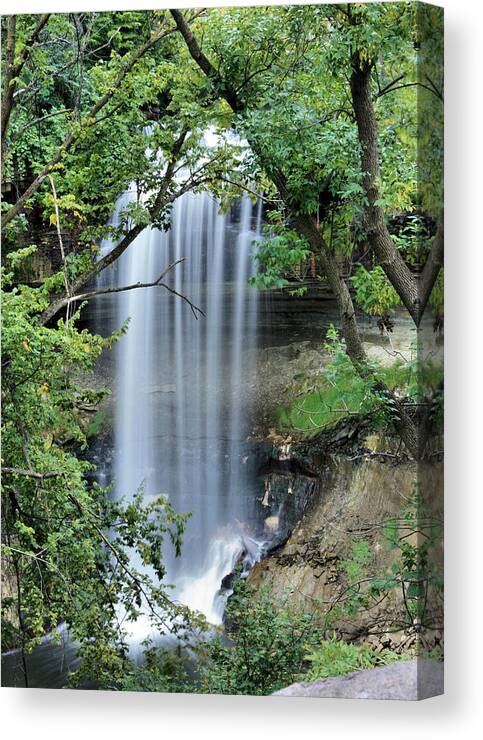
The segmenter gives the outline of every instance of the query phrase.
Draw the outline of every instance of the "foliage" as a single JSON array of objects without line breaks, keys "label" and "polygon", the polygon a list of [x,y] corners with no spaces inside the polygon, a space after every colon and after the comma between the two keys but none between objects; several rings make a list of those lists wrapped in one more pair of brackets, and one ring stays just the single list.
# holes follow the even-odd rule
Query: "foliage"
[{"label": "foliage", "polygon": [[[298,215],[308,216],[323,238],[324,249],[348,270],[358,303],[367,314],[381,317],[383,329],[400,300],[380,266],[353,269],[352,255],[366,242],[365,212],[367,203],[358,132],[347,83],[356,48],[362,61],[373,64],[372,90],[377,121],[381,177],[377,204],[388,219],[405,217],[405,225],[393,238],[409,270],[420,269],[429,249],[428,217],[437,218],[442,204],[442,119],[441,10],[414,3],[393,3],[219,8],[186,16],[218,74],[204,75],[193,62],[168,10],[52,14],[34,43],[29,42],[39,17],[28,14],[17,17],[15,62],[25,53],[25,62],[4,93],[13,92],[12,112],[2,147],[4,194],[2,205],[5,264],[3,310],[3,374],[4,558],[20,588],[4,599],[4,636],[29,651],[46,631],[66,620],[80,643],[84,660],[78,680],[88,676],[104,686],[134,686],[135,680],[118,614],[125,612],[127,623],[146,607],[160,632],[169,624],[182,632],[191,616],[174,608],[165,587],[161,549],[168,543],[179,549],[186,516],[176,514],[162,497],[145,507],[141,493],[125,492],[128,500],[115,500],[92,481],[93,469],[82,459],[88,437],[98,432],[103,418],[85,419],[85,408],[98,402],[105,391],[94,391],[78,383],[79,371],[88,375],[97,356],[124,331],[104,340],[76,327],[79,312],[51,326],[42,326],[42,313],[65,292],[65,281],[82,287],[99,264],[99,241],[107,237],[116,242],[147,226],[169,229],[173,201],[187,191],[209,190],[226,210],[245,187],[260,192],[273,204],[271,222],[256,255],[261,274],[252,282],[259,288],[289,288],[300,296],[309,263],[315,280],[323,278],[316,255],[295,228]],[[440,370],[422,361],[416,346],[410,361],[387,369],[368,361],[354,367],[337,332],[329,330],[327,346],[331,358],[316,387],[306,389],[280,416],[281,425],[307,437],[353,414],[368,414],[375,426],[395,425],[395,401],[379,390],[381,380],[403,400],[419,404],[432,395],[434,419],[441,419]],[[231,646],[215,640],[210,649],[211,668],[202,673],[205,688],[264,693],[295,675],[302,661],[302,636],[311,633],[305,615],[292,616],[263,600],[249,607],[240,589],[229,608],[238,613]],[[36,259],[57,227],[70,237],[64,268],[46,278],[39,289],[29,287]],[[392,580],[406,585],[411,613],[420,614],[417,572],[426,567],[429,552],[406,549],[398,543],[404,563]],[[182,668],[161,652],[149,652],[141,684],[183,687]],[[429,300],[440,329],[442,324],[443,276],[440,272]],[[109,220],[119,196],[129,187],[135,193],[114,226]],[[19,194],[26,191],[44,171],[37,186],[10,222]],[[233,112],[223,98],[229,86],[243,104]],[[360,544],[346,568],[363,568],[364,548]],[[206,148],[203,134],[209,129],[218,144]],[[130,556],[135,551],[144,567],[133,571]],[[271,652],[270,639],[288,657],[280,659]],[[264,684],[261,667],[264,660],[269,677]],[[3,41],[9,20],[4,16],[2,26]],[[3,78],[9,68],[3,55]]]},{"label": "foliage", "polygon": [[431,589],[441,590],[443,582],[439,567],[437,550],[441,543],[441,524],[437,517],[430,512],[421,495],[418,484],[415,482],[411,498],[403,508],[399,519],[390,519],[384,524],[383,533],[387,545],[398,557],[384,576],[375,578],[371,581],[371,593],[375,598],[396,588],[401,591],[409,624],[424,624],[427,608],[430,603],[429,594]]},{"label": "foliage", "polygon": [[315,616],[292,610],[287,611],[284,604],[270,602],[264,592],[255,594],[245,581],[239,581],[226,613],[228,628],[225,637],[210,636],[206,642],[199,643],[196,649],[198,662],[188,669],[189,658],[179,649],[152,648],[145,653],[146,659],[140,667],[132,667],[116,688],[124,690],[145,691],[266,695],[296,680],[312,681],[384,665],[411,657],[387,649],[377,650],[368,644],[353,644],[336,638],[336,634],[324,636],[328,631],[311,626]]},{"label": "foliage", "polygon": [[387,399],[377,389],[377,384],[380,380],[391,390],[411,401],[419,401],[426,396],[434,396],[433,411],[435,428],[439,428],[442,420],[440,407],[442,400],[439,390],[442,377],[442,369],[430,358],[422,360],[421,346],[416,342],[407,360],[397,358],[389,367],[373,361],[369,364],[367,377],[363,378],[355,370],[345,352],[337,330],[332,325],[327,332],[327,340],[324,345],[329,354],[329,361],[321,368],[320,378],[309,381],[309,389],[304,379],[300,379],[300,390],[294,400],[278,409],[276,418],[279,429],[300,438],[311,438],[323,431],[335,426],[344,419],[368,419],[373,429],[391,427],[392,416]]},{"label": "foliage", "polygon": [[205,645],[206,652],[200,671],[200,691],[210,693],[265,695],[293,682],[301,670],[307,650],[317,642],[319,635],[312,615],[287,609],[281,604],[273,604],[262,590],[254,599],[253,589],[240,579],[229,601],[226,612],[226,628],[228,643],[217,637]]},{"label": "foliage", "polygon": [[400,298],[389,282],[382,268],[378,265],[370,271],[360,264],[351,280],[355,290],[356,301],[365,313],[372,315],[379,316],[387,320],[390,311],[402,303]]},{"label": "foliage", "polygon": [[444,270],[441,270],[438,276],[429,298],[429,304],[433,311],[435,317],[440,322],[444,314]]},{"label": "foliage", "polygon": [[[345,351],[337,330],[332,324],[327,331],[327,339],[324,345],[329,354],[330,359],[321,371],[321,379],[316,382],[316,387],[308,391],[303,390],[297,399],[291,403],[289,407],[280,409],[278,415],[278,422],[282,429],[287,429],[302,437],[311,437],[332,426],[345,417],[358,416],[371,416],[375,428],[387,421],[385,402],[374,388],[377,377],[374,373],[366,380],[355,372],[354,368]],[[381,368],[377,368],[382,378],[384,374]],[[375,364],[372,370],[377,370]]]},{"label": "foliage", "polygon": [[299,280],[303,277],[302,266],[310,254],[306,241],[299,236],[296,231],[287,229],[283,224],[275,223],[275,219],[280,219],[280,214],[272,211],[271,216],[272,225],[264,227],[265,238],[256,244],[257,248],[254,257],[260,270],[255,277],[250,280],[251,284],[258,288],[281,288],[289,285],[289,278]]},{"label": "foliage", "polygon": [[426,224],[419,213],[414,213],[408,215],[405,223],[398,233],[393,235],[393,239],[396,244],[403,255],[406,262],[413,266],[418,266],[423,263],[429,251],[431,241]]},{"label": "foliage", "polygon": [[318,647],[305,657],[310,664],[310,669],[300,677],[305,681],[314,681],[334,676],[339,676],[356,671],[377,667],[402,660],[401,655],[389,650],[376,651],[372,646],[366,644],[356,645],[339,640],[335,636],[322,642]]},{"label": "foliage", "polygon": [[[2,207],[5,216],[13,204],[12,197],[26,189],[37,173],[51,162],[50,171],[55,181],[61,228],[75,235],[74,252],[84,254],[83,268],[85,272],[96,261],[97,253],[93,246],[101,238],[115,235],[108,222],[120,194],[135,182],[138,202],[130,204],[116,240],[138,224],[168,227],[173,200],[187,190],[210,187],[225,169],[233,170],[239,147],[226,139],[208,156],[202,142],[203,130],[217,122],[214,105],[208,122],[206,110],[186,98],[184,87],[188,80],[173,61],[173,41],[169,31],[170,19],[168,11],[51,15],[41,34],[41,42],[31,48],[15,86],[14,109],[7,132],[3,176],[14,187],[4,195]],[[45,230],[57,225],[50,182],[46,177],[27,202],[29,227],[22,213],[4,227],[4,251],[16,250],[19,233],[26,230]],[[18,16],[17,21],[17,40],[28,36],[35,22],[35,16]],[[168,165],[178,159],[178,178],[164,181]],[[160,34],[160,41],[136,56],[153,34]],[[177,146],[182,132],[188,130],[179,152]],[[161,189],[164,196],[155,209],[154,202]],[[95,111],[104,99],[101,110]]]},{"label": "foliage", "polygon": [[179,647],[170,649],[152,647],[144,651],[144,659],[141,665],[137,666],[131,663],[127,669],[125,675],[120,677],[114,686],[117,690],[128,691],[155,692],[181,693],[193,691],[194,687],[193,679],[188,674],[185,661]]},{"label": "foliage", "polygon": [[[173,605],[164,578],[163,549],[169,545],[179,554],[187,516],[176,514],[162,495],[146,504],[141,492],[125,492],[127,499],[117,499],[88,478],[94,467],[81,458],[87,444],[84,406],[98,402],[105,391],[95,391],[79,383],[79,372],[88,375],[101,351],[112,344],[123,330],[106,339],[75,328],[77,314],[51,328],[40,325],[34,317],[43,300],[42,290],[11,286],[13,273],[4,274],[2,309],[3,370],[2,399],[3,545],[2,552],[6,571],[11,574],[13,587],[3,600],[3,625],[11,645],[20,645],[25,653],[36,647],[47,630],[55,630],[62,621],[67,623],[83,660],[76,681],[88,678],[103,686],[110,685],[126,668],[128,657],[125,631],[141,612],[147,613],[159,631],[173,630],[183,633],[189,615]],[[18,266],[29,250],[11,257],[10,264]],[[133,552],[139,565],[133,566]]]},{"label": "foliage", "polygon": [[417,631],[424,627],[432,628],[429,609],[437,594],[443,587],[439,549],[441,545],[442,533],[440,520],[425,504],[420,493],[418,483],[414,482],[412,497],[401,507],[399,516],[385,519],[373,526],[375,532],[381,535],[385,548],[387,562],[382,569],[376,562],[374,543],[362,538],[352,541],[351,556],[341,562],[341,570],[345,577],[347,584],[339,598],[335,600],[324,616],[328,628],[332,627],[340,620],[354,619],[358,614],[371,610],[394,592],[403,606],[404,613],[397,625],[397,629],[412,629]]}]

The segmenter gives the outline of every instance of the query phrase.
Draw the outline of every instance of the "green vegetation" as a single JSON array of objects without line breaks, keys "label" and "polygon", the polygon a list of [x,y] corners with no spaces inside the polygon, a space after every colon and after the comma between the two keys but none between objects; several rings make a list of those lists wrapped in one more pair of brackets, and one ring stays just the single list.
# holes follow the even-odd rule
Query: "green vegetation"
[{"label": "green vegetation", "polygon": [[241,579],[236,585],[226,611],[227,626],[223,637],[216,637],[197,646],[196,658],[190,673],[187,669],[188,660],[180,651],[150,650],[144,665],[131,671],[117,688],[140,691],[171,691],[195,693],[213,693],[255,695],[267,695],[297,680],[313,681],[331,676],[337,676],[406,659],[412,656],[387,650],[377,651],[372,646],[351,644],[334,636],[326,637],[328,630],[317,622],[315,615],[287,607],[286,603],[272,603],[263,591],[256,593]]},{"label": "green vegetation", "polygon": [[[60,623],[66,621],[80,645],[81,667],[75,680],[92,679],[102,686],[124,674],[128,661],[122,614],[128,623],[147,610],[156,628],[164,631],[168,619],[178,618],[175,630],[181,633],[187,627],[183,609],[175,607],[163,582],[165,572],[160,552],[166,539],[179,554],[187,516],[175,513],[164,497],[145,503],[141,492],[125,492],[130,501],[114,500],[87,476],[94,468],[78,454],[87,447],[87,431],[82,424],[82,407],[96,403],[105,391],[94,391],[78,386],[79,369],[88,374],[101,351],[112,344],[124,330],[106,339],[75,328],[75,314],[70,321],[60,320],[55,328],[44,327],[32,319],[42,299],[38,290],[12,287],[13,271],[3,275],[4,292],[2,306],[3,382],[3,459],[9,463],[2,468],[4,483],[2,552],[8,581],[11,577],[18,587],[10,593],[4,591],[2,602],[3,649],[20,645],[24,654],[36,647],[47,630],[55,632]],[[130,551],[137,551],[141,566],[132,568]],[[18,266],[21,255],[15,254],[8,261]]]},{"label": "green vegetation", "polygon": [[[410,659],[416,654],[435,660],[442,660],[442,650],[438,647],[429,651],[418,641],[409,649],[376,648],[369,643],[349,642],[339,637],[340,625],[357,624],[359,616],[370,612],[392,593],[398,592],[402,606],[397,625],[398,630],[433,628],[434,615],[429,612],[435,593],[442,591],[441,562],[441,522],[426,507],[415,483],[412,497],[402,506],[400,516],[381,521],[374,529],[375,540],[359,539],[352,540],[351,553],[340,563],[340,576],[344,585],[339,596],[327,604],[313,604],[310,613],[290,604],[290,590],[284,599],[272,602],[263,588],[256,590],[242,579],[237,581],[225,612],[226,622],[223,634],[197,644],[195,665],[187,671],[188,659],[179,651],[149,650],[144,666],[133,670],[122,682],[122,688],[133,690],[267,695],[295,681],[314,681]],[[381,538],[390,565],[376,563],[374,543]],[[382,628],[374,615],[372,629],[376,632]]]},{"label": "green vegetation", "polygon": [[373,270],[369,271],[360,265],[351,279],[355,289],[355,295],[357,303],[366,314],[373,316],[379,316],[381,319],[382,328],[388,324],[390,312],[401,303],[400,297],[389,282],[383,270],[380,266],[376,266]]},{"label": "green vegetation", "polygon": [[355,671],[369,669],[405,659],[401,655],[389,650],[377,651],[369,645],[355,645],[333,638],[324,642],[306,657],[311,666],[303,678],[307,681],[314,681],[334,676],[344,675]]},{"label": "green vegetation", "polygon": [[441,591],[443,586],[441,555],[439,550],[442,542],[442,523],[427,507],[416,484],[411,498],[403,508],[399,519],[392,518],[383,524],[383,536],[391,551],[395,552],[397,556],[389,571],[381,576],[373,579],[370,585],[372,595],[376,598],[396,588],[402,592],[404,606],[409,623],[424,624],[427,617],[427,610],[432,602],[430,595],[431,590]]},{"label": "green vegetation", "polygon": [[238,581],[226,611],[228,644],[224,640],[216,639],[208,643],[200,673],[200,691],[214,693],[265,695],[293,682],[302,669],[308,647],[317,643],[321,628],[316,625],[315,615],[288,609],[285,605],[272,603],[264,593],[257,594],[243,581]]},{"label": "green vegetation", "polygon": [[[279,226],[283,216],[278,211],[270,211],[268,215],[271,221],[270,225],[264,227],[264,239],[258,243],[255,258],[258,264],[259,272],[256,276],[250,279],[251,284],[260,289],[269,288],[283,288],[291,284],[289,278],[297,280],[301,277],[301,265],[310,257],[310,251],[307,242],[294,231],[287,229],[285,225]],[[291,295],[303,295],[305,291],[303,287],[290,290]]]},{"label": "green vegetation", "polygon": [[402,612],[397,621],[397,629],[432,629],[435,616],[430,612],[437,595],[441,595],[443,586],[441,549],[442,539],[442,522],[426,505],[421,495],[419,485],[415,482],[411,496],[401,508],[399,516],[383,520],[373,527],[373,532],[380,540],[388,561],[382,566],[377,564],[373,545],[366,539],[353,540],[351,556],[340,564],[347,584],[340,599],[336,599],[324,615],[327,626],[334,624],[340,619],[354,619],[358,613],[370,611],[393,593],[402,603]]},{"label": "green vegetation", "polygon": [[336,329],[332,325],[327,333],[327,340],[324,346],[330,358],[316,381],[310,381],[311,388],[307,391],[305,382],[301,382],[301,389],[290,405],[280,408],[277,415],[277,425],[279,430],[300,439],[309,439],[337,425],[341,420],[353,417],[369,419],[374,430],[389,428],[392,432],[392,408],[386,396],[380,392],[380,382],[400,398],[413,402],[432,394],[435,398],[434,407],[435,413],[439,399],[437,390],[442,378],[442,368],[429,359],[423,362],[420,358],[420,347],[414,346],[409,360],[397,359],[391,365],[385,366],[375,360],[367,363],[370,373],[365,378],[358,374],[349,359]]},{"label": "green vegetation", "polygon": [[[268,222],[258,256],[257,288],[303,294],[307,283],[332,295],[340,315],[327,337],[330,360],[317,387],[306,389],[278,417],[279,428],[307,438],[347,417],[364,415],[399,438],[406,455],[420,461],[442,417],[442,387],[439,367],[421,360],[416,347],[409,362],[384,368],[367,358],[356,309],[376,318],[385,337],[396,307],[418,328],[431,311],[439,332],[443,320],[442,17],[440,9],[415,3],[383,3],[54,14],[2,16],[2,368],[2,554],[4,565],[3,648],[20,647],[24,659],[49,630],[58,638],[58,625],[67,622],[83,660],[73,682],[93,681],[102,688],[180,690],[189,684],[184,659],[147,646],[145,666],[137,670],[129,659],[126,630],[142,611],[148,613],[154,629],[187,640],[206,625],[203,618],[172,602],[161,551],[167,544],[179,554],[188,513],[175,512],[163,496],[146,504],[141,491],[125,491],[125,500],[115,500],[93,480],[93,467],[84,460],[88,439],[100,432],[102,416],[86,421],[86,407],[93,408],[109,390],[92,391],[79,380],[129,327],[125,326],[106,339],[78,327],[83,301],[93,298],[95,277],[111,266],[146,227],[169,229],[173,203],[186,192],[209,192],[225,210],[244,192],[263,194]],[[312,664],[310,675],[322,675],[331,660],[339,672],[377,659],[367,650],[321,640],[312,619],[261,598],[254,601],[240,583],[228,611],[228,643],[217,638],[205,644],[196,683],[200,691],[265,694],[290,682]],[[388,528],[401,562],[372,586],[372,595],[403,588],[409,616],[423,620],[426,588],[439,586],[439,575],[427,573],[434,541],[412,546],[392,523]],[[137,197],[122,209],[117,227],[108,221],[119,197],[134,182]],[[99,243],[109,237],[117,246],[100,256]],[[210,129],[218,144],[207,149],[203,137]],[[365,567],[361,545],[351,560]]]}]

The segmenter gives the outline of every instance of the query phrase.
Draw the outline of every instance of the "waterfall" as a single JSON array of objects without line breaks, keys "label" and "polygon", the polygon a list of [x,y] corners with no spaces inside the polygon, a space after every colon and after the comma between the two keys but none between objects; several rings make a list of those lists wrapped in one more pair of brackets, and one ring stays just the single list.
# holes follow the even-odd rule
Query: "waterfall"
[{"label": "waterfall", "polygon": [[[254,488],[254,473],[247,464],[246,441],[250,431],[250,381],[253,393],[257,336],[257,290],[249,286],[248,278],[254,274],[253,242],[261,232],[261,204],[255,209],[247,196],[228,215],[219,213],[219,204],[206,193],[185,193],[174,204],[169,232],[146,228],[128,248],[106,279],[117,286],[154,281],[171,262],[181,260],[167,275],[168,284],[202,310],[205,315],[197,319],[188,304],[159,286],[116,293],[109,296],[117,328],[129,319],[128,330],[117,344],[114,387],[115,405],[114,495],[130,497],[141,485],[145,498],[165,494],[178,513],[191,512],[180,559],[166,548],[167,582],[175,584],[175,596],[183,603],[204,612],[210,621],[220,623],[229,588],[220,589],[221,581],[240,563],[245,569],[259,557],[259,549],[249,533],[250,501]],[[129,198],[124,195],[113,220]],[[105,242],[103,251],[114,245]]]}]

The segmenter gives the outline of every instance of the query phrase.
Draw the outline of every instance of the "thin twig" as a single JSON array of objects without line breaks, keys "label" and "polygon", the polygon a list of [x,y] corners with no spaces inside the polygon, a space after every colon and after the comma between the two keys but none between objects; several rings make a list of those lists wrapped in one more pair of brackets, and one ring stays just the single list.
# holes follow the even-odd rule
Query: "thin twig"
[{"label": "thin twig", "polygon": [[176,265],[183,262],[186,258],[180,258],[169,265],[155,281],[146,283],[137,282],[137,283],[125,286],[95,290],[70,297],[69,302],[89,300],[94,297],[107,294],[123,292],[141,288],[162,287],[177,296],[183,299],[190,307],[196,319],[199,319],[197,314],[205,316],[204,311],[190,301],[186,296],[178,292],[162,281],[166,274]]},{"label": "thin twig", "polygon": [[47,119],[61,115],[65,115],[71,113],[73,109],[62,109],[64,110],[55,111],[47,114],[29,122],[22,127],[12,138],[11,143],[12,144],[19,140],[26,130],[35,125],[39,124]]},{"label": "thin twig", "polygon": [[[60,220],[57,195],[53,177],[49,173],[48,178],[51,185],[53,195],[56,223],[56,227],[59,243],[62,258],[64,281],[67,296],[70,298],[70,287],[68,279],[67,267],[64,248],[62,238],[60,227]],[[69,304],[66,309],[69,310]]]}]

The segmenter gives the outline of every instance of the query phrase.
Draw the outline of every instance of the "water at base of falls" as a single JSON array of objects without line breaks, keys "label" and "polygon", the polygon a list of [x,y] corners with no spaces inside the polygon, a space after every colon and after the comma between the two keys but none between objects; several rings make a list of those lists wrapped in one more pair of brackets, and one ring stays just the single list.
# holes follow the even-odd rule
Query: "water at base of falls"
[{"label": "water at base of falls", "polygon": [[[178,513],[191,512],[179,559],[166,547],[167,583],[174,583],[176,600],[203,612],[211,623],[220,624],[229,590],[221,587],[222,581],[240,562],[246,570],[260,557],[260,547],[253,530],[255,501],[259,485],[249,448],[257,340],[258,293],[248,282],[254,273],[253,242],[260,236],[261,208],[245,197],[230,215],[220,215],[218,204],[207,194],[185,194],[175,202],[169,232],[147,229],[128,247],[113,269],[101,277],[104,285],[122,286],[155,281],[169,264],[182,260],[165,277],[171,288],[188,299],[205,314],[196,318],[189,304],[162,288],[144,288],[109,295],[114,329],[129,319],[129,329],[116,346],[115,393],[115,444],[113,474],[115,495],[129,497],[142,485],[145,499],[165,494]],[[130,196],[125,194],[118,204],[118,212],[126,205]],[[101,249],[113,248],[108,242]]]},{"label": "water at base of falls", "polygon": [[206,560],[198,575],[186,576],[180,579],[178,586],[178,597],[181,602],[194,610],[202,612],[211,624],[221,624],[227,598],[232,592],[230,576],[239,565],[244,573],[259,559],[262,551],[262,543],[251,538],[233,537],[228,531],[225,536],[211,540],[207,554]]}]

